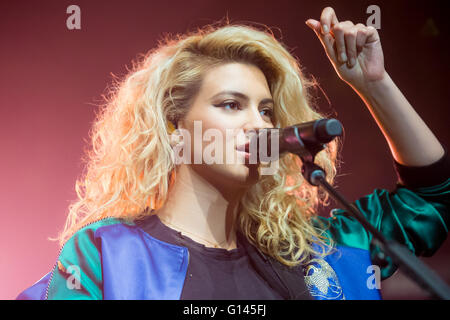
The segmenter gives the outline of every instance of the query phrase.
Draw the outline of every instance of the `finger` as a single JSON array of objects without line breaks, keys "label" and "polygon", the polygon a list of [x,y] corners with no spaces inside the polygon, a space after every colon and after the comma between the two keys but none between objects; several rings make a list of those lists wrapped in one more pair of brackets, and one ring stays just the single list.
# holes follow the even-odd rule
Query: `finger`
[{"label": "finger", "polygon": [[331,29],[333,27],[339,23],[339,22],[333,8],[331,7],[327,7],[323,9],[320,20],[322,34],[324,35],[328,33]]},{"label": "finger", "polygon": [[308,20],[304,22],[315,32],[320,34],[321,30],[319,29],[321,28],[320,24],[321,23],[316,20],[312,19],[308,19]]},{"label": "finger", "polygon": [[360,23],[355,26],[359,29],[358,30],[356,38],[356,43],[357,53],[361,52],[366,42],[367,37],[368,35],[368,31],[365,25],[364,25]]},{"label": "finger", "polygon": [[345,33],[349,28],[353,27],[353,23],[350,21],[344,21],[346,22],[341,22],[339,23],[335,26],[331,30],[334,36],[336,42],[336,46],[337,56],[340,62],[344,63],[348,60],[346,52],[345,37],[344,38]]},{"label": "finger", "polygon": [[368,26],[367,28],[366,26],[367,33],[368,33],[366,41],[368,43],[379,41],[379,39],[380,39],[378,34],[377,29],[372,26]]},{"label": "finger", "polygon": [[328,57],[334,62],[336,62],[336,57],[334,47],[334,39],[330,33],[323,35],[321,32],[321,25],[319,21],[312,19],[308,19],[305,23],[313,30],[319,39],[323,46],[325,50]]},{"label": "finger", "polygon": [[356,43],[356,39],[358,31],[358,27],[354,26],[347,29],[346,30],[344,34],[345,44],[347,56],[348,60],[347,61],[348,67],[352,68],[356,63],[357,54]]}]

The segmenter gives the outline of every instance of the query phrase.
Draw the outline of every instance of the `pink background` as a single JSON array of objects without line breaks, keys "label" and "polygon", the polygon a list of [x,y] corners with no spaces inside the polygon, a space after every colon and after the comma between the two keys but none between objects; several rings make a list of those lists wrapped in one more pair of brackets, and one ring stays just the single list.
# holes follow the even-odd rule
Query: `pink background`
[{"label": "pink background", "polygon": [[[0,299],[14,299],[19,292],[33,284],[52,268],[58,254],[58,244],[46,239],[56,235],[63,225],[69,202],[75,199],[74,184],[82,169],[80,161],[96,107],[113,74],[122,76],[137,54],[149,50],[165,32],[175,33],[213,22],[228,14],[231,21],[253,21],[280,28],[285,43],[291,48],[310,73],[317,77],[331,104],[319,90],[316,94],[319,98],[318,103],[325,112],[335,109],[347,132],[343,153],[344,164],[337,181],[340,191],[352,201],[379,188],[393,189],[396,180],[390,152],[384,138],[363,103],[353,90],[338,78],[315,35],[303,22],[309,18],[319,19],[322,8],[330,4],[341,20],[366,23],[369,1],[268,1],[229,1],[218,3],[211,1],[19,1],[0,2],[0,215]],[[448,146],[450,135],[449,131],[448,48],[442,10],[435,2],[377,1],[381,9],[381,28],[379,32],[384,50],[386,69],[407,98],[444,145]],[[403,298],[420,299],[428,295],[399,272],[381,284],[385,299]],[[448,239],[434,257],[422,259],[450,283],[449,261],[450,245]],[[81,7],[81,30],[67,30],[66,25],[66,7],[75,3]],[[433,22],[438,33],[433,36],[425,26]]]}]

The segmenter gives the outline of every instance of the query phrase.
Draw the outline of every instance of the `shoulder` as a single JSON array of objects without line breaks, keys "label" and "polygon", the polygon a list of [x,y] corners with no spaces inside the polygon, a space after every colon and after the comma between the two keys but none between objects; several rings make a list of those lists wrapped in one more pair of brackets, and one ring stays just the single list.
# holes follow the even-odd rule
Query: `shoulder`
[{"label": "shoulder", "polygon": [[71,242],[78,241],[85,239],[93,239],[98,237],[103,232],[119,228],[127,228],[135,226],[134,222],[131,222],[120,218],[114,217],[106,217],[86,224],[81,227],[74,233],[72,235],[66,242],[66,244]]},{"label": "shoulder", "polygon": [[86,224],[81,227],[75,232],[70,237],[63,245],[60,250],[59,259],[67,263],[72,263],[78,260],[82,256],[97,256],[101,249],[102,238],[112,233],[117,233],[118,230],[124,230],[135,227],[133,223],[120,218],[112,217],[108,217],[101,219]]}]

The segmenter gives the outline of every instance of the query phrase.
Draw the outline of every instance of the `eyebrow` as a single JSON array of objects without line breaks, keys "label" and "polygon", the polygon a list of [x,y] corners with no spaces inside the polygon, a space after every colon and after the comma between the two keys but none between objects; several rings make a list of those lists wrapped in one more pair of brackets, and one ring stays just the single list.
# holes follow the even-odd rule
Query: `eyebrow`
[{"label": "eyebrow", "polygon": [[[250,98],[246,95],[240,92],[231,90],[225,90],[227,91],[223,91],[216,94],[210,98],[211,100],[219,96],[226,95],[231,95],[242,99],[243,100],[248,101],[249,99]],[[271,103],[275,104],[274,103],[274,100],[270,98],[265,98],[260,101],[260,104]]]}]

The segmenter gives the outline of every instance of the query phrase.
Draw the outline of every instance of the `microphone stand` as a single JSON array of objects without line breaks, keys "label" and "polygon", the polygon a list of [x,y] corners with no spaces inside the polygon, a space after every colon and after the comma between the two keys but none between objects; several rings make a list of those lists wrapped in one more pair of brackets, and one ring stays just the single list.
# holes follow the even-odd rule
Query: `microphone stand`
[{"label": "microphone stand", "polygon": [[[393,240],[387,240],[365,217],[354,205],[350,203],[334,188],[326,181],[326,175],[324,170],[314,162],[315,155],[320,151],[325,148],[324,144],[313,144],[300,142],[304,147],[296,151],[290,151],[300,157],[303,163],[302,170],[302,174],[309,183],[314,186],[321,186],[336,200],[369,232],[373,235],[372,243],[380,247],[393,261],[408,277],[430,293],[434,298],[446,300],[450,300],[450,287],[432,270],[419,259],[404,246]],[[383,259],[382,255],[378,258]],[[296,137],[300,140],[300,136]]]}]

